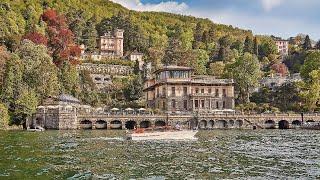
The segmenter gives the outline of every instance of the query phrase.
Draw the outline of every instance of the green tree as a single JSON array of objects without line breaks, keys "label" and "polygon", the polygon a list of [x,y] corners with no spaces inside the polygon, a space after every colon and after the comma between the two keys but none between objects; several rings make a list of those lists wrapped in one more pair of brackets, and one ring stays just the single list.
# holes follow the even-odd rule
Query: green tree
[{"label": "green tree", "polygon": [[253,48],[254,46],[253,41],[251,37],[247,36],[244,43],[244,52],[251,53],[253,53]]},{"label": "green tree", "polygon": [[192,49],[192,43],[194,39],[192,30],[187,30],[183,31],[180,35],[180,39],[182,44],[182,48],[185,50],[189,50]]},{"label": "green tree", "polygon": [[308,34],[305,38],[304,42],[302,46],[302,47],[304,50],[308,50],[312,49],[312,46],[311,41],[309,36]]},{"label": "green tree", "polygon": [[304,63],[301,69],[301,76],[307,81],[309,81],[311,79],[310,72],[312,72],[314,70],[318,70],[320,67],[320,51],[318,50],[314,51],[311,51],[307,53]]},{"label": "green tree", "polygon": [[26,123],[32,116],[36,111],[36,107],[38,106],[38,101],[36,93],[33,90],[23,89],[16,102],[14,111],[13,112],[13,123],[16,124],[22,124],[26,129]]},{"label": "green tree", "polygon": [[318,50],[320,50],[320,40],[316,43],[315,48]]},{"label": "green tree", "polygon": [[97,88],[90,75],[90,72],[86,71],[87,70],[83,70],[79,72],[79,81],[80,91],[79,98],[83,104],[89,104],[93,106],[96,106],[100,104],[99,96],[97,90]]},{"label": "green tree", "polygon": [[275,42],[270,38],[263,38],[262,37],[261,42],[259,46],[259,50],[258,50],[260,58],[261,57],[268,57],[273,54],[277,54],[277,48]]},{"label": "green tree", "polygon": [[18,97],[24,87],[23,76],[23,65],[21,61],[17,55],[16,54],[12,54],[10,58],[6,61],[4,76],[3,86],[1,88],[1,96],[2,102],[4,102],[10,109],[14,108],[14,104]]},{"label": "green tree", "polygon": [[[1,88],[2,87],[3,80],[4,80],[3,78],[5,70],[6,61],[10,58],[10,54],[4,46],[0,46],[0,86]],[[2,89],[0,88],[0,90]]]},{"label": "green tree", "polygon": [[270,103],[272,100],[271,101],[272,94],[271,90],[267,87],[263,87],[259,89],[259,91],[252,93],[252,96],[250,97],[250,101],[255,103],[258,104]]},{"label": "green tree", "polygon": [[274,92],[272,94],[272,105],[278,108],[283,112],[288,111],[299,111],[299,105],[300,99],[299,94],[299,90],[296,84],[292,83],[286,83],[281,86],[276,88]]},{"label": "green tree", "polygon": [[285,57],[284,62],[284,63],[288,68],[291,73],[299,73],[301,69],[301,68],[303,65],[306,58],[306,53],[304,52],[300,52],[302,53],[295,53]]},{"label": "green tree", "polygon": [[223,61],[225,62],[229,60],[231,55],[232,55],[232,52],[230,48],[231,42],[231,37],[229,36],[225,36],[221,38],[220,37],[219,42],[220,48],[218,54],[218,60]]},{"label": "green tree", "polygon": [[198,22],[196,25],[196,27],[194,31],[194,38],[193,45],[193,49],[198,49],[200,46],[202,40],[203,32],[203,27],[201,22]]},{"label": "green tree", "polygon": [[197,57],[195,62],[193,61],[189,61],[189,66],[193,67],[194,69],[195,74],[201,75],[205,75],[206,73],[206,66],[209,61],[209,57],[206,51],[201,49],[197,49],[199,50],[194,50],[194,51],[197,56],[195,57]]},{"label": "green tree", "polygon": [[124,94],[125,98],[129,101],[134,101],[138,100],[142,97],[143,91],[143,84],[141,75],[134,75],[129,81],[127,85],[124,89]]},{"label": "green tree", "polygon": [[67,62],[64,62],[63,66],[60,68],[59,73],[59,81],[61,86],[60,87],[60,91],[61,93],[70,94],[76,97],[78,97],[79,93],[79,75],[76,68]]},{"label": "green tree", "polygon": [[255,37],[254,40],[253,51],[253,55],[254,53],[257,57],[259,55],[258,46],[259,46],[258,43],[257,37]]},{"label": "green tree", "polygon": [[3,42],[10,51],[14,51],[17,46],[18,45],[22,35],[25,33],[25,29],[26,23],[21,13],[21,12],[13,10],[9,4],[6,4],[9,6],[4,7],[0,7],[0,20],[1,18],[0,25],[0,42]]},{"label": "green tree", "polygon": [[165,51],[165,53],[163,59],[163,63],[166,65],[177,65],[182,58],[181,58],[183,54],[183,50],[182,48],[181,41],[179,41],[179,39],[172,37],[169,40],[169,44]]},{"label": "green tree", "polygon": [[208,41],[209,43],[213,43],[215,39],[216,33],[215,26],[212,25],[212,27],[211,25],[208,33]]},{"label": "green tree", "polygon": [[6,129],[9,124],[9,122],[10,118],[8,109],[4,104],[0,103],[0,130],[2,129]]},{"label": "green tree", "polygon": [[244,52],[244,45],[242,41],[238,40],[234,42],[233,42],[230,48],[232,49],[236,49],[238,51],[239,55],[242,55]]},{"label": "green tree", "polygon": [[139,75],[141,72],[139,62],[140,61],[136,60],[134,65],[133,72],[135,75]]},{"label": "green tree", "polygon": [[256,56],[249,53],[245,53],[244,55],[239,57],[236,61],[236,62],[229,66],[229,72],[231,76],[229,76],[235,80],[236,89],[239,91],[239,98],[240,102],[245,103],[251,102],[250,101],[250,95],[253,89],[254,89],[259,86],[259,82],[261,75],[260,65],[257,57]]},{"label": "green tree", "polygon": [[29,88],[33,89],[38,96],[41,102],[45,97],[58,95],[59,91],[59,85],[56,66],[52,63],[54,62],[48,53],[46,47],[42,45],[37,45],[32,42],[28,40],[24,40],[18,49],[17,53],[20,57],[21,60],[24,67],[23,77],[23,81],[27,84]]},{"label": "green tree", "polygon": [[208,71],[208,74],[214,76],[218,77],[222,77],[222,76],[225,72],[224,73],[225,65],[222,61],[218,61],[216,62],[210,63]]},{"label": "green tree", "polygon": [[96,24],[96,20],[95,17],[91,17],[85,24],[85,26],[82,35],[82,42],[86,47],[87,48],[86,51],[90,52],[94,52],[96,50],[97,44],[97,40],[98,36],[97,31],[95,28]]},{"label": "green tree", "polygon": [[74,33],[75,39],[75,43],[79,44],[83,42],[82,41],[83,32],[86,26],[84,11],[75,9],[76,8],[70,8],[67,14],[66,15],[69,27],[70,30]]},{"label": "green tree", "polygon": [[310,112],[314,112],[316,110],[314,109],[320,108],[320,69],[316,70],[314,70],[309,73],[310,79],[308,82],[302,82],[300,86],[301,88],[301,94],[300,92],[301,97],[305,100],[305,105],[308,111]]},{"label": "green tree", "polygon": [[149,40],[150,47],[148,49],[147,55],[149,60],[156,69],[160,67],[165,54],[165,49],[168,45],[168,40],[166,35],[161,35],[157,33],[153,35],[150,35]]}]

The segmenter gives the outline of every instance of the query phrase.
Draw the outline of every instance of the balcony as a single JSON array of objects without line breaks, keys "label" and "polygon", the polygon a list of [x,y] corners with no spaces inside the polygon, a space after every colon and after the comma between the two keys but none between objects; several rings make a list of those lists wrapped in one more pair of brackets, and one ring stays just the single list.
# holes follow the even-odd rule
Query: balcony
[{"label": "balcony", "polygon": [[214,97],[218,98],[215,94],[209,93],[193,93],[192,92],[191,97]]}]

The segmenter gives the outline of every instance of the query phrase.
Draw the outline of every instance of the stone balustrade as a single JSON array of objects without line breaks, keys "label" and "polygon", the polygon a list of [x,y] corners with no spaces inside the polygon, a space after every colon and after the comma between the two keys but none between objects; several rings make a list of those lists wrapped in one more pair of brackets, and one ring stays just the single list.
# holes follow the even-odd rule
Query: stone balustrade
[{"label": "stone balustrade", "polygon": [[133,73],[133,69],[129,66],[118,65],[102,64],[101,64],[84,63],[76,67],[80,70],[86,70],[93,74],[105,74],[112,75],[127,76]]}]

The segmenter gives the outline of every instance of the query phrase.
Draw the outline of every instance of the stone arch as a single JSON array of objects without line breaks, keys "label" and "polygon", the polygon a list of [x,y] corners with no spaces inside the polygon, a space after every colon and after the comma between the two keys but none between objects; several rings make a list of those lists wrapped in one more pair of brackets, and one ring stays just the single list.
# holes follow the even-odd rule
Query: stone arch
[{"label": "stone arch", "polygon": [[131,130],[135,129],[137,125],[137,122],[132,120],[130,120],[125,123],[125,128]]},{"label": "stone arch", "polygon": [[162,127],[166,126],[166,125],[165,121],[161,120],[157,120],[155,123],[155,126],[158,127]]},{"label": "stone arch", "polygon": [[275,121],[273,120],[268,120],[266,121],[265,121],[264,125],[265,129],[275,129]]},{"label": "stone arch", "polygon": [[206,129],[207,125],[207,121],[205,120],[201,120],[199,123],[199,129]]},{"label": "stone arch", "polygon": [[217,120],[215,124],[218,129],[228,128],[227,127],[227,121],[225,120],[218,120],[218,122]]},{"label": "stone arch", "polygon": [[289,123],[287,120],[281,120],[281,122],[280,120],[278,124],[279,128],[280,129],[289,129],[290,128]]},{"label": "stone arch", "polygon": [[80,120],[80,125],[81,129],[92,129],[92,122],[89,120],[82,120],[81,122]]},{"label": "stone arch", "polygon": [[151,122],[147,120],[143,121],[141,121],[140,124],[140,128],[150,128],[151,126]]},{"label": "stone arch", "polygon": [[110,128],[113,129],[122,129],[122,122],[119,120],[114,120],[110,122]]},{"label": "stone arch", "polygon": [[229,124],[229,127],[234,127],[235,123],[235,121],[233,120],[229,120],[228,124],[229,122],[228,126]]},{"label": "stone arch", "polygon": [[212,129],[214,126],[214,122],[215,121],[212,120],[208,121],[207,126],[208,129]]},{"label": "stone arch", "polygon": [[193,118],[189,120],[190,124],[189,122],[190,126],[190,128],[193,129],[197,128],[199,123],[198,122],[198,118],[194,118],[196,117]]},{"label": "stone arch", "polygon": [[95,128],[98,129],[107,129],[107,122],[104,120],[100,120],[102,119],[98,120],[97,120],[95,124]]},{"label": "stone arch", "polygon": [[297,127],[297,126],[301,126],[302,124],[303,123],[299,120],[295,120],[293,121],[292,122],[292,126]]},{"label": "stone arch", "polygon": [[41,117],[37,117],[35,121],[34,127],[35,125],[35,127],[38,126],[43,126],[44,122],[44,119]]},{"label": "stone arch", "polygon": [[235,127],[237,128],[241,128],[243,125],[243,120],[236,120],[235,123]]}]

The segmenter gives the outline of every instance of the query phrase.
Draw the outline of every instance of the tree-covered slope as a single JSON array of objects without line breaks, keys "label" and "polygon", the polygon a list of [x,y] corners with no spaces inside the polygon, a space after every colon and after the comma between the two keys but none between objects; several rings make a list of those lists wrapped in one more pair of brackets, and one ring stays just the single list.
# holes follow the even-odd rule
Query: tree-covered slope
[{"label": "tree-covered slope", "polygon": [[60,0],[62,1],[54,0],[2,0],[0,3],[0,14],[1,18],[0,37],[9,36],[13,38],[18,38],[28,31],[32,30],[33,27],[39,23],[39,18],[45,9],[50,8],[55,9],[60,13],[67,15],[67,19],[76,18],[75,14],[81,14],[81,20],[86,21],[95,16],[96,23],[99,23],[102,19],[111,17],[120,14],[124,16],[130,17],[131,22],[135,25],[139,26],[143,37],[148,38],[156,34],[163,35],[168,35],[168,31],[176,24],[180,24],[184,31],[193,31],[195,28],[197,23],[201,23],[203,27],[203,31],[209,30],[211,26],[215,26],[215,38],[218,39],[223,36],[228,34],[234,37],[234,38],[243,40],[248,35],[252,35],[251,31],[243,30],[226,25],[216,24],[207,19],[195,18],[195,17],[172,14],[168,13],[154,12],[138,12],[126,9],[120,5],[107,0]]}]

